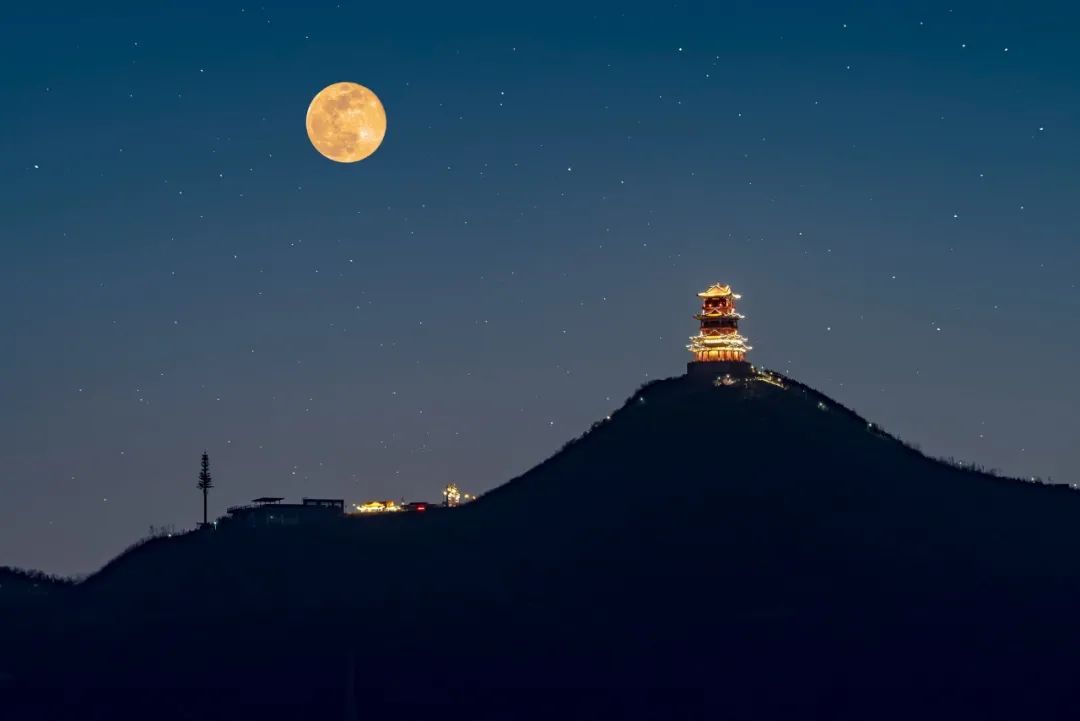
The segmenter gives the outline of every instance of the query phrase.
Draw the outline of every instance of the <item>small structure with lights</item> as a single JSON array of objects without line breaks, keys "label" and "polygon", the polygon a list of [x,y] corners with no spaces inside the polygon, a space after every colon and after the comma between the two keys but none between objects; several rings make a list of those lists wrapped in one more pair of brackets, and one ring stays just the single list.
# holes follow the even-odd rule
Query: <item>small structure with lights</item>
[{"label": "small structure with lights", "polygon": [[461,501],[462,495],[456,484],[450,482],[443,491],[444,502],[444,506],[449,507],[456,507]]},{"label": "small structure with lights", "polygon": [[455,483],[450,483],[443,489],[444,507],[455,507],[474,500],[474,498],[471,494],[462,492]]},{"label": "small structure with lights", "polygon": [[353,509],[348,512],[351,513],[368,514],[377,513],[400,512],[403,508],[392,500],[382,501],[375,501],[370,501],[360,504],[354,504]]},{"label": "small structure with lights", "polygon": [[694,316],[699,322],[699,333],[691,338],[687,348],[695,357],[688,365],[688,373],[706,373],[712,377],[724,374],[734,378],[747,376],[752,370],[745,358],[747,352],[751,350],[746,338],[739,333],[739,322],[744,316],[736,311],[736,302],[741,296],[733,292],[730,286],[717,283],[697,294],[702,303],[700,312]]}]

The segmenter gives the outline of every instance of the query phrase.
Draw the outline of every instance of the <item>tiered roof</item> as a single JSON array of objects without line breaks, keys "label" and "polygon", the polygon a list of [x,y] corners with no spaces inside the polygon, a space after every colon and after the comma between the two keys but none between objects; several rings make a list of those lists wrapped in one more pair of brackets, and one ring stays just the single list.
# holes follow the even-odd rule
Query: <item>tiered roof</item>
[{"label": "tiered roof", "polygon": [[706,290],[697,294],[700,298],[706,298],[725,297],[730,296],[736,299],[740,298],[741,296],[733,293],[729,285],[725,285],[720,283],[715,283],[707,288]]}]

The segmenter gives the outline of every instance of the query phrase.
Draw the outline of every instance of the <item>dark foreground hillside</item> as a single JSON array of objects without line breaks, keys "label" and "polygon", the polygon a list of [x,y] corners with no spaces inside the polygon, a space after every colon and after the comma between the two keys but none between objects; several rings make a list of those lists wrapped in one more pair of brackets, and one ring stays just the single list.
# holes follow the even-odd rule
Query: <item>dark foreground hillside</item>
[{"label": "dark foreground hillside", "polygon": [[785,389],[757,380],[725,387],[702,375],[652,383],[563,452],[470,505],[449,511],[347,520],[325,528],[204,532],[153,541],[129,553],[52,602],[0,619],[0,671],[8,674],[12,707],[31,716],[45,703],[54,716],[117,718],[877,718],[907,712],[922,718],[1068,717],[1074,709],[1074,680],[1080,664],[1080,493],[961,470],[925,458],[810,390],[790,382]]}]

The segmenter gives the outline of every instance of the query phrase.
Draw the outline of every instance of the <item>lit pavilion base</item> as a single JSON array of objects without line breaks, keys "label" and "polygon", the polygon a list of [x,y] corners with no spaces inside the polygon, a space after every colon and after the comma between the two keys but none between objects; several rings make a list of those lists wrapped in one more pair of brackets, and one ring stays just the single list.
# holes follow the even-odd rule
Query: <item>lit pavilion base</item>
[{"label": "lit pavilion base", "polygon": [[753,376],[753,367],[748,361],[692,361],[687,363],[687,376],[711,381],[728,374],[734,379]]}]

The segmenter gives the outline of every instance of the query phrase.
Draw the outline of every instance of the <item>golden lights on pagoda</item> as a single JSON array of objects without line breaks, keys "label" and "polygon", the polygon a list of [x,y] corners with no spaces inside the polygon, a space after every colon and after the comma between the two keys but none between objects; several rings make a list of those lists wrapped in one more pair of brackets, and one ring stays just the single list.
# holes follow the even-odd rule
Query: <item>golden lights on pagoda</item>
[{"label": "golden lights on pagoda", "polygon": [[736,301],[742,297],[733,292],[729,286],[716,283],[697,295],[702,299],[702,309],[695,317],[700,322],[699,333],[691,338],[687,349],[694,354],[694,360],[700,362],[745,361],[745,353],[752,349],[747,343],[747,339],[738,332],[738,321],[744,317],[736,311]]}]

